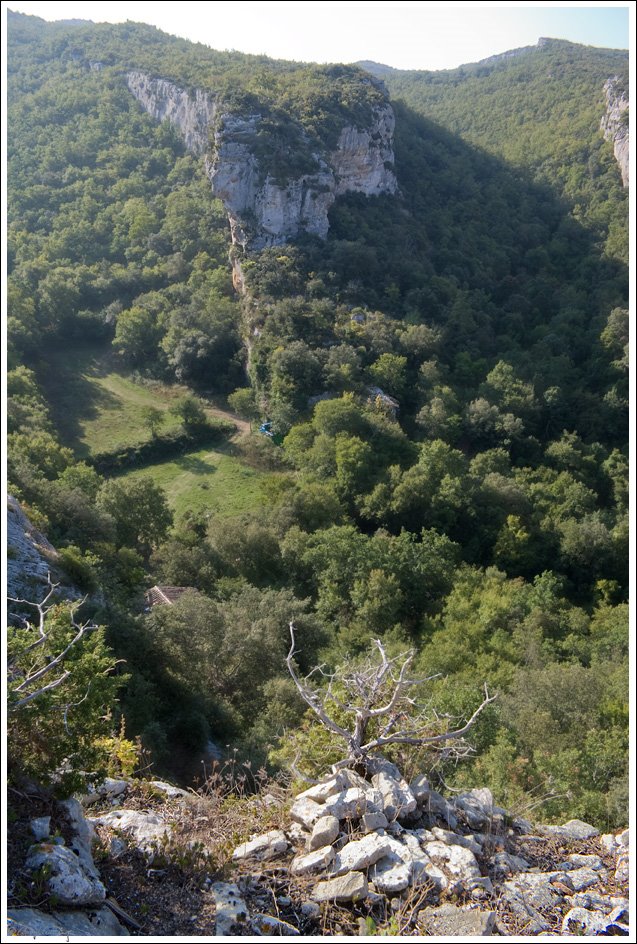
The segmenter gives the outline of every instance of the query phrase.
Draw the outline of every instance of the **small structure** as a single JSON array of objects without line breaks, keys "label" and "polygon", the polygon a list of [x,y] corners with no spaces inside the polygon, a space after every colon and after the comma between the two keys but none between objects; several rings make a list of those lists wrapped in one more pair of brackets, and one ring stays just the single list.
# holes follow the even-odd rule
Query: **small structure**
[{"label": "small structure", "polygon": [[156,585],[148,590],[145,595],[147,610],[158,605],[172,605],[185,593],[193,590],[195,588],[187,587],[176,587]]}]

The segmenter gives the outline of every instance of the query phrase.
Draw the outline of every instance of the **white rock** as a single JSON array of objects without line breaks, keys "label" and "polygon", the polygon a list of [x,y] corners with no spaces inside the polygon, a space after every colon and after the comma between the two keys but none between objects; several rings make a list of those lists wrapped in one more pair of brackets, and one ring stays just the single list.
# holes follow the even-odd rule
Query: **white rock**
[{"label": "white rock", "polygon": [[567,873],[568,876],[567,883],[570,883],[575,891],[582,891],[598,883],[606,880],[607,874],[605,870],[597,871],[590,868],[578,868]]},{"label": "white rock", "polygon": [[368,127],[345,126],[341,130],[335,150],[328,154],[312,153],[317,169],[282,182],[261,168],[251,143],[258,136],[262,119],[260,115],[243,115],[219,111],[219,98],[198,89],[186,90],[165,79],[152,77],[140,71],[130,71],[127,76],[129,89],[147,111],[158,120],[168,120],[180,130],[188,148],[199,154],[207,151],[210,132],[214,139],[211,158],[205,162],[214,195],[223,201],[230,221],[233,242],[257,249],[280,244],[305,232],[325,237],[329,229],[328,212],[336,197],[350,191],[373,195],[396,192],[397,184],[393,168],[394,157],[392,143],[395,118],[389,102],[374,106]]},{"label": "white rock", "polygon": [[471,829],[479,829],[491,820],[494,816],[493,803],[493,799],[490,791],[486,788],[480,788],[460,795],[454,799],[453,804],[456,810],[461,812],[463,816]]},{"label": "white rock", "polygon": [[331,776],[317,784],[298,794],[297,798],[306,798],[322,804],[326,802],[330,797],[343,792],[352,787],[357,787],[364,790],[370,785],[361,776],[350,770],[344,769]]},{"label": "white rock", "polygon": [[430,786],[428,778],[424,775],[418,775],[409,784],[411,792],[416,798],[419,804],[430,794]]},{"label": "white rock", "polygon": [[431,817],[435,817],[441,819],[446,822],[450,829],[455,829],[458,823],[457,818],[449,802],[440,794],[433,790],[429,790],[426,794],[421,797],[419,804],[424,812]]},{"label": "white rock", "polygon": [[118,809],[97,817],[90,817],[89,821],[94,824],[103,826],[120,831],[130,838],[139,849],[150,857],[157,851],[157,847],[161,845],[173,835],[174,829],[157,814],[123,809]]},{"label": "white rock", "polygon": [[109,939],[115,936],[128,936],[128,932],[117,920],[108,907],[100,907],[87,913],[82,911],[44,913],[36,909],[23,908],[8,910],[8,936],[35,937],[56,937],[67,938],[71,935],[86,937],[100,936]]},{"label": "white rock", "polygon": [[[505,882],[501,889],[502,898],[508,905],[515,916],[523,922],[521,933],[527,935],[538,934],[549,929],[550,925],[528,898],[526,893],[522,891],[512,882]],[[548,907],[553,907],[556,900],[549,895]]]},{"label": "white rock", "polygon": [[513,875],[517,873],[527,871],[530,867],[528,861],[521,857],[515,856],[505,852],[500,852],[495,855],[492,860],[493,866],[496,872],[500,875]]},{"label": "white rock", "polygon": [[396,766],[388,762],[374,759],[373,764],[368,763],[368,770],[374,771],[371,778],[372,785],[381,793],[383,811],[387,818],[391,820],[404,818],[415,811],[417,807],[417,801],[409,786],[400,773]]},{"label": "white rock", "polygon": [[365,898],[368,893],[368,882],[364,874],[360,872],[352,872],[320,883],[313,888],[312,897],[315,901],[349,900],[356,901]]},{"label": "white rock", "polygon": [[290,810],[290,818],[310,831],[316,822],[325,815],[324,806],[306,797],[300,796],[294,802]]},{"label": "white rock", "polygon": [[602,914],[596,911],[590,911],[584,908],[578,907],[571,909],[565,916],[562,922],[562,934],[573,935],[595,936],[605,934],[609,923],[608,919]]},{"label": "white rock", "polygon": [[451,904],[445,904],[436,908],[426,909],[421,913],[424,919],[423,930],[426,936],[438,937],[443,940],[450,937],[462,937],[466,939],[473,939],[474,937],[491,936],[495,933],[495,922],[496,916],[494,912],[486,912],[476,909],[461,907]]},{"label": "white rock", "polygon": [[384,813],[379,812],[377,813],[368,813],[364,814],[361,820],[361,827],[364,832],[371,832],[377,830],[385,829],[388,825],[388,821]]},{"label": "white rock", "polygon": [[307,846],[310,851],[329,845],[335,841],[339,834],[339,820],[333,816],[329,815],[320,818],[315,824]]},{"label": "white rock", "polygon": [[599,832],[596,828],[582,821],[574,819],[562,825],[544,825],[537,827],[539,832],[545,835],[552,836],[567,842],[572,841],[584,840],[598,836]]},{"label": "white rock", "polygon": [[572,907],[580,907],[589,910],[602,912],[609,915],[615,906],[622,903],[615,899],[611,899],[601,894],[593,892],[576,893],[569,898]]},{"label": "white rock", "polygon": [[233,861],[237,861],[248,858],[254,858],[260,860],[264,860],[271,859],[286,852],[289,846],[286,836],[281,830],[272,830],[267,833],[254,837],[249,841],[238,846],[234,851],[232,857]]},{"label": "white rock", "polygon": [[330,872],[336,876],[352,871],[357,871],[368,867],[390,852],[390,841],[388,837],[382,837],[373,832],[363,838],[347,843],[336,856],[332,865]]},{"label": "white rock", "polygon": [[248,915],[248,910],[236,884],[230,883],[217,882],[209,886],[215,900],[216,911],[215,920],[215,936],[235,936],[239,930],[247,927]]},{"label": "white rock", "polygon": [[626,849],[630,848],[629,847],[629,829],[627,829],[617,835],[617,841],[620,846]]},{"label": "white rock", "polygon": [[250,922],[254,933],[258,936],[267,936],[271,937],[286,936],[297,936],[300,934],[299,930],[287,922],[268,914],[257,913],[252,917]]},{"label": "white rock", "polygon": [[605,834],[600,837],[600,843],[605,851],[610,855],[614,855],[616,852],[619,844],[614,834]]},{"label": "white rock", "polygon": [[411,863],[404,861],[392,851],[372,867],[369,874],[377,890],[386,895],[398,894],[409,886],[412,875]]},{"label": "white rock", "polygon": [[301,846],[305,847],[308,838],[307,831],[297,822],[293,822],[286,826],[285,832],[288,840],[296,846]]},{"label": "white rock", "polygon": [[619,855],[617,859],[615,873],[615,878],[617,882],[624,884],[629,881],[629,858],[627,854]]},{"label": "white rock", "polygon": [[519,873],[512,879],[504,883],[503,888],[522,897],[529,909],[527,913],[536,920],[538,919],[537,910],[552,909],[563,897],[561,892],[555,887],[554,883],[563,883],[568,886],[568,872],[556,872],[539,873],[533,872]]},{"label": "white rock", "polygon": [[438,841],[425,843],[425,851],[430,858],[444,864],[446,871],[456,880],[453,886],[457,891],[464,890],[469,890],[475,885],[476,881],[482,878],[478,864],[474,855],[471,850],[457,845],[451,845]]},{"label": "white rock", "polygon": [[86,817],[81,803],[76,798],[71,798],[59,803],[60,807],[65,813],[71,829],[72,837],[68,846],[76,853],[87,873],[93,875],[94,878],[99,879],[99,875],[95,867],[92,855],[92,846],[95,831],[92,824]]},{"label": "white rock", "polygon": [[353,787],[328,799],[322,807],[322,815],[330,814],[340,820],[361,818],[366,812],[378,812],[383,799],[371,790],[363,790],[357,787]]},{"label": "white rock", "polygon": [[297,856],[292,860],[291,867],[291,872],[296,875],[300,875],[322,871],[333,861],[335,853],[332,846],[326,846],[320,849],[314,850],[308,854]]},{"label": "white rock", "polygon": [[[593,854],[589,855],[581,854],[572,854],[568,856],[568,861],[573,868],[587,868],[598,871],[604,868],[602,859],[598,856]],[[561,864],[558,868],[562,868]]]},{"label": "white rock", "polygon": [[109,847],[109,856],[114,859],[120,858],[121,856],[125,854],[128,848],[126,842],[118,837],[113,837],[110,842]]},{"label": "white rock", "polygon": [[45,867],[49,873],[45,884],[50,895],[55,897],[60,905],[77,906],[99,904],[104,901],[106,894],[104,886],[93,870],[87,871],[76,854],[65,846],[42,843],[31,847],[25,864],[27,869],[34,871]]},{"label": "white rock", "polygon": [[301,912],[307,917],[318,917],[320,914],[320,906],[316,902],[308,901],[303,901],[301,905]]},{"label": "white rock", "polygon": [[189,796],[188,791],[177,787],[167,782],[156,780],[148,782],[155,790],[164,794],[170,799],[179,798],[184,798]]},{"label": "white rock", "polygon": [[454,832],[437,827],[433,827],[431,831],[431,838],[437,839],[448,844],[455,845],[459,845],[470,850],[475,855],[481,854],[482,850],[482,846],[473,838],[469,836],[464,836]]},{"label": "white rock", "polygon": [[50,815],[45,817],[41,817],[35,818],[30,821],[30,828],[37,842],[42,841],[48,838],[50,834],[50,823],[51,819]]},{"label": "white rock", "polygon": [[628,926],[629,922],[629,905],[627,900],[624,904],[614,908],[609,915],[609,921],[613,924],[618,924],[624,926]]}]

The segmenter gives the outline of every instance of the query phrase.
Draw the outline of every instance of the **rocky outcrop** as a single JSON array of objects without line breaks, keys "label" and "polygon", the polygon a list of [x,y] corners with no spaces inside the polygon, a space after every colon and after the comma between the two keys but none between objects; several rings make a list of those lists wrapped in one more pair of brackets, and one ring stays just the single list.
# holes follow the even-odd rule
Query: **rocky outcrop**
[{"label": "rocky outcrop", "polygon": [[[561,826],[536,826],[534,835],[527,820],[514,820],[496,804],[487,788],[473,789],[448,801],[431,789],[425,777],[416,777],[408,787],[397,767],[380,759],[368,764],[365,777],[346,769],[331,775],[296,797],[290,812],[295,823],[283,830],[296,852],[288,867],[293,882],[299,877],[311,884],[310,899],[325,909],[331,902],[352,903],[365,914],[376,908],[398,910],[416,888],[427,898],[414,926],[423,935],[476,936],[553,933],[595,935],[628,935],[628,901],[618,892],[627,886],[628,832],[600,837],[596,828],[576,819]],[[234,853],[245,873],[237,884],[248,889],[256,877],[248,874],[251,855],[244,855],[245,844]],[[258,838],[252,838],[254,868],[259,868]],[[444,901],[451,895],[458,898],[458,905]],[[272,834],[261,837],[266,845]]]},{"label": "rocky outcrop", "polygon": [[613,76],[604,84],[604,90],[606,97],[606,112],[601,121],[601,127],[605,139],[613,143],[615,157],[619,166],[624,187],[629,187],[629,126],[628,122],[629,110],[629,100],[627,91],[619,76]]},{"label": "rocky outcrop", "polygon": [[199,89],[186,90],[163,78],[156,78],[134,70],[127,75],[128,86],[145,110],[157,120],[168,120],[179,130],[188,148],[197,154],[206,154],[206,167],[214,195],[224,203],[229,219],[233,243],[256,249],[283,244],[302,233],[326,237],[329,229],[328,212],[337,197],[348,192],[358,192],[370,196],[396,192],[397,184],[394,172],[393,135],[395,121],[393,111],[388,102],[374,108],[369,126],[364,128],[349,125],[342,128],[335,149],[324,153],[312,152],[306,139],[311,171],[283,180],[257,157],[255,144],[263,118],[260,114],[242,115],[228,112],[218,98]]},{"label": "rocky outcrop", "polygon": [[[40,603],[51,588],[49,579],[57,585],[51,599],[55,602],[78,600],[82,595],[78,588],[71,583],[60,566],[60,555],[47,538],[31,522],[18,501],[13,496],[7,495],[7,533],[6,546],[7,568],[7,596],[12,599],[27,600],[34,604]],[[34,616],[34,611],[30,610],[29,617]]]},{"label": "rocky outcrop", "polygon": [[209,128],[213,125],[217,112],[217,102],[215,97],[197,89],[190,91],[180,88],[166,79],[151,76],[141,71],[132,71],[127,74],[127,82],[129,89],[149,114],[159,122],[167,120],[179,130],[183,137],[187,148],[200,156],[207,150],[208,144]]}]

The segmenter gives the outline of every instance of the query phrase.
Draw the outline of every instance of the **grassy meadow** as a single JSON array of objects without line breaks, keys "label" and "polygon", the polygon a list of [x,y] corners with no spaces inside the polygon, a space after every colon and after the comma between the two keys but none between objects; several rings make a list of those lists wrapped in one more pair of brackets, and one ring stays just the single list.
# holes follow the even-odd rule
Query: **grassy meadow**
[{"label": "grassy meadow", "polygon": [[[151,434],[144,417],[145,408],[153,407],[164,412],[164,422],[158,431],[160,435],[179,428],[181,422],[170,411],[176,402],[188,392],[187,388],[176,384],[142,383],[123,372],[110,350],[93,346],[79,346],[69,350],[52,352],[45,367],[39,371],[51,408],[53,419],[63,443],[73,449],[79,459],[89,459],[92,455],[121,449],[148,441]],[[177,515],[189,510],[209,509],[214,513],[226,516],[242,513],[264,502],[262,485],[273,475],[253,468],[241,460],[231,442],[210,447],[199,447],[181,456],[157,462],[123,473],[131,477],[149,476],[166,491],[170,506]],[[209,413],[236,421],[231,414],[211,405]],[[238,431],[246,432],[247,424],[237,419]]]}]

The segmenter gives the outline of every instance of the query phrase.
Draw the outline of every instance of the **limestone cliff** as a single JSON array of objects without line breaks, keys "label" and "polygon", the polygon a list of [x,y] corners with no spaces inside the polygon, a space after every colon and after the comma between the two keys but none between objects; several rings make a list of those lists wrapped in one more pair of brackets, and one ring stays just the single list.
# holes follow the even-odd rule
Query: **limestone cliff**
[{"label": "limestone cliff", "polygon": [[34,527],[15,498],[9,494],[7,501],[7,595],[12,598],[19,598],[39,602],[44,596],[49,573],[53,580],[60,583],[58,597],[65,599],[76,599],[81,595],[60,570],[58,553],[45,536]]},{"label": "limestone cliff", "polygon": [[325,238],[329,229],[328,212],[337,196],[352,191],[372,195],[397,192],[393,147],[394,113],[388,102],[373,109],[371,122],[365,129],[349,125],[342,128],[335,148],[320,154],[315,148],[309,155],[312,170],[282,179],[276,167],[270,167],[257,155],[255,144],[264,119],[261,114],[242,115],[227,111],[218,97],[199,90],[186,90],[165,79],[155,78],[141,72],[130,72],[127,77],[129,90],[156,120],[168,120],[178,128],[188,148],[197,154],[206,154],[206,167],[214,195],[222,200],[227,211],[234,243],[256,249],[283,244],[303,232]]},{"label": "limestone cliff", "polygon": [[607,106],[606,113],[601,120],[601,126],[605,139],[613,142],[615,157],[619,166],[624,187],[629,187],[629,127],[628,123],[629,103],[628,93],[621,79],[617,75],[608,79],[604,86]]}]

